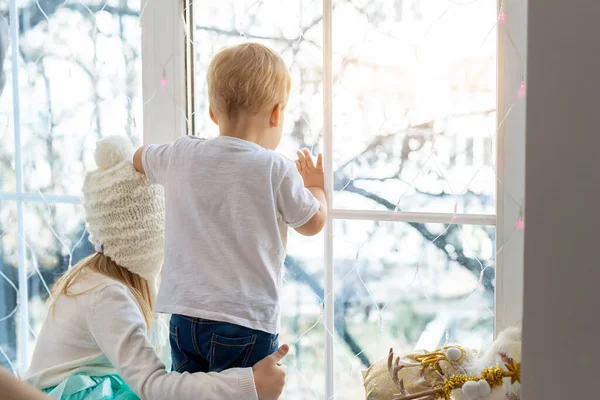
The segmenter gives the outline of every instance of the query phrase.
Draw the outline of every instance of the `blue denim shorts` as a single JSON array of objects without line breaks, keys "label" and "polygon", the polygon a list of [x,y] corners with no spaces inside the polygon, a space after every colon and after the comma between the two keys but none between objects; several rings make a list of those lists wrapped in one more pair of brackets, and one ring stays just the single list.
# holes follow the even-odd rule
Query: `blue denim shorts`
[{"label": "blue denim shorts", "polygon": [[172,360],[172,370],[179,372],[219,372],[229,368],[241,368],[250,367],[265,357],[276,351],[278,347],[278,335],[268,333],[224,322],[214,321],[179,315],[172,315],[170,322],[170,340]]}]

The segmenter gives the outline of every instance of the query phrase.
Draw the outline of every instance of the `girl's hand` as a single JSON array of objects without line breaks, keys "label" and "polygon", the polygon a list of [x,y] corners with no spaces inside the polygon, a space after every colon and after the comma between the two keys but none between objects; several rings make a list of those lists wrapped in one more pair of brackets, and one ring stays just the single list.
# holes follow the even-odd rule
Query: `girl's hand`
[{"label": "girl's hand", "polygon": [[253,370],[255,384],[259,400],[278,400],[284,388],[286,372],[286,367],[279,364],[280,361],[286,356],[289,351],[289,345],[282,345],[277,352],[273,353],[254,365]]},{"label": "girl's hand", "polygon": [[305,150],[297,152],[298,159],[296,163],[297,168],[304,181],[304,184],[306,188],[316,187],[324,190],[325,187],[322,154],[318,154],[316,166],[313,162],[312,156],[309,151],[305,149]]}]

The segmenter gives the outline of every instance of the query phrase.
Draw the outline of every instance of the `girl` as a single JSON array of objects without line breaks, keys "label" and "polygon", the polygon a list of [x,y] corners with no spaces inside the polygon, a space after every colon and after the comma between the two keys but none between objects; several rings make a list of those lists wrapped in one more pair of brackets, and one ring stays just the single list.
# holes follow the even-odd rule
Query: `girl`
[{"label": "girl", "polygon": [[87,228],[97,252],[80,263],[58,280],[53,289],[53,301],[35,349],[27,381],[55,399],[73,400],[145,399],[149,400],[278,399],[283,387],[286,372],[278,363],[288,350],[286,345],[251,369],[232,369],[219,374],[167,373],[153,347],[165,335],[152,312],[158,278],[163,258],[164,220],[164,201],[161,188],[147,183],[146,178],[135,170],[130,161],[131,145],[126,138],[112,136],[98,142],[95,157],[99,169],[86,175],[83,191]]}]

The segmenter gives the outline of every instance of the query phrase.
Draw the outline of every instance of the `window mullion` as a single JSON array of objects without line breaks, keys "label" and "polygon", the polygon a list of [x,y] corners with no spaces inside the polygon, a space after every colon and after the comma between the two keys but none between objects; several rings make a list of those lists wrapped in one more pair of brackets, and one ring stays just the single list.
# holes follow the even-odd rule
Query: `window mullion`
[{"label": "window mullion", "polygon": [[0,200],[18,201],[29,202],[38,202],[50,204],[80,204],[82,201],[80,196],[70,195],[46,194],[42,193],[12,192],[0,192]]},{"label": "window mullion", "polygon": [[195,53],[194,38],[194,33],[195,29],[194,24],[194,4],[193,0],[184,0],[183,10],[185,25],[184,24],[185,36],[185,63],[186,81],[185,85],[186,89],[186,103],[187,133],[191,135],[196,135],[194,109],[195,104],[194,93],[195,88],[194,73],[194,57]]},{"label": "window mullion", "polygon": [[331,219],[358,220],[399,222],[416,223],[435,223],[450,224],[469,225],[492,226],[496,225],[496,216],[485,214],[460,214],[444,213],[422,212],[397,212],[386,210],[379,211],[375,210],[354,210],[335,209],[331,210]]},{"label": "window mullion", "polygon": [[335,328],[334,302],[335,298],[334,293],[333,242],[333,219],[332,212],[333,190],[333,137],[332,124],[333,114],[332,106],[333,95],[332,48],[332,19],[333,9],[332,0],[323,0],[323,101],[324,163],[326,174],[326,192],[328,200],[328,213],[325,236],[325,291],[324,296],[325,346],[325,391],[327,400],[335,397],[334,372],[334,356],[333,351]]},{"label": "window mullion", "polygon": [[[18,349],[19,371],[21,375],[25,374],[28,367],[29,355],[29,337],[28,290],[26,256],[26,247],[24,229],[23,200],[17,197],[17,237],[18,267],[19,309],[19,322],[18,327],[19,331]],[[19,24],[16,0],[10,0],[9,6],[11,53],[12,70],[13,120],[15,151],[15,166],[16,188],[17,195],[22,194],[24,189],[22,171],[20,122],[21,124],[20,111],[19,70],[18,62],[19,58]]]}]

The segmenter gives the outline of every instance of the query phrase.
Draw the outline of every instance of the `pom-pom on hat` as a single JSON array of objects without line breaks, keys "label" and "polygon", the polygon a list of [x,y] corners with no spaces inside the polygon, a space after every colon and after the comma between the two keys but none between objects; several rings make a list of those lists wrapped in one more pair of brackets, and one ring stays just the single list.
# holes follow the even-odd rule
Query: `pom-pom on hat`
[{"label": "pom-pom on hat", "polygon": [[109,136],[98,141],[95,153],[95,157],[98,169],[87,174],[83,187],[84,205],[86,217],[86,225],[95,248],[121,266],[149,281],[154,280],[160,271],[164,255],[164,195],[161,187],[149,184],[146,177],[135,170],[131,162],[132,146],[127,138],[118,136]]},{"label": "pom-pom on hat", "polygon": [[123,161],[127,160],[133,155],[133,149],[130,141],[126,137],[120,136],[110,136],[98,141],[96,145],[96,149],[94,154],[95,160],[99,170],[104,170],[109,169]]},{"label": "pom-pom on hat", "polygon": [[86,226],[89,233],[90,241],[94,244],[96,251],[102,253],[124,268],[148,281],[153,297],[156,296],[159,274],[164,260],[164,195],[162,187],[149,184],[145,175],[136,171],[131,161],[133,151],[131,143],[127,138],[119,136],[110,136],[99,140],[94,154],[98,169],[87,174],[83,187],[83,202],[86,218]]}]

